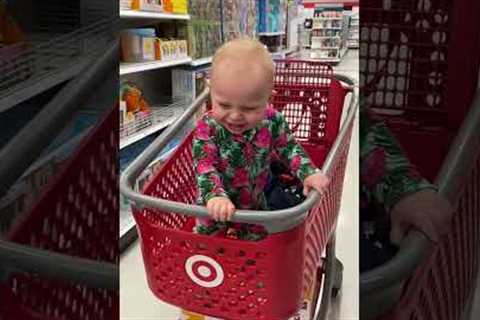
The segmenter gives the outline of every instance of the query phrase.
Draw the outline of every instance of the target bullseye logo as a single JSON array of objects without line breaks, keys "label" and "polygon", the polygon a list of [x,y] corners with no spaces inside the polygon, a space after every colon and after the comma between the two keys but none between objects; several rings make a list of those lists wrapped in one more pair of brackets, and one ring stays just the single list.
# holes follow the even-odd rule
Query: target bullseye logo
[{"label": "target bullseye logo", "polygon": [[218,286],[223,283],[224,278],[224,274],[223,270],[221,266],[218,262],[211,258],[207,256],[201,255],[195,255],[188,258],[185,264],[185,270],[188,275],[193,282],[203,287],[209,288],[213,288]]}]

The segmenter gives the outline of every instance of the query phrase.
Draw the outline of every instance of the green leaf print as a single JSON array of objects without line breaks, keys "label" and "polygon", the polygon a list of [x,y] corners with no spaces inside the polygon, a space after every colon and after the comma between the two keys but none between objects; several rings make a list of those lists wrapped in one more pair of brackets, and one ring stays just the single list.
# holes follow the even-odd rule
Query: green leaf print
[{"label": "green leaf print", "polygon": [[197,159],[201,158],[204,156],[203,153],[203,144],[202,142],[198,140],[194,140],[193,145],[193,157]]}]

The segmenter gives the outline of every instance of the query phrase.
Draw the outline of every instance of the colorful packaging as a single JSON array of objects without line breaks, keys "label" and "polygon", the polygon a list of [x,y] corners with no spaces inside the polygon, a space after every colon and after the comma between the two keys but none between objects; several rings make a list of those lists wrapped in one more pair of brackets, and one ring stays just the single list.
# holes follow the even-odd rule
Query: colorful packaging
[{"label": "colorful packaging", "polygon": [[143,61],[154,61],[156,58],[155,48],[155,44],[156,38],[150,37],[142,37],[142,57]]},{"label": "colorful packaging", "polygon": [[174,13],[183,14],[187,14],[188,12],[188,1],[186,0],[172,0],[172,12]]},{"label": "colorful packaging", "polygon": [[132,3],[132,9],[135,10],[149,11],[158,12],[162,12],[163,10],[163,1],[161,0],[133,0]]}]

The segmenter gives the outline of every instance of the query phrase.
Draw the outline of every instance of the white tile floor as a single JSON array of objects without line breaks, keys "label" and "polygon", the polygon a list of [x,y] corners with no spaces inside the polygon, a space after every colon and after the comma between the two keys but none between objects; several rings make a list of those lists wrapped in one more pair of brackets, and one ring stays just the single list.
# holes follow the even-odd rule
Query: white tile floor
[{"label": "white tile floor", "polygon": [[[350,149],[340,215],[337,228],[337,255],[344,265],[343,286],[341,293],[333,303],[329,316],[329,320],[352,320],[359,319],[358,311],[359,307],[358,290],[358,166],[358,121],[356,121]],[[179,313],[178,309],[162,302],[155,298],[147,286],[140,249],[137,241],[122,256],[120,262],[120,314],[121,320],[177,320]],[[350,50],[339,65],[335,68],[337,72],[349,75],[358,80],[358,50]]]}]

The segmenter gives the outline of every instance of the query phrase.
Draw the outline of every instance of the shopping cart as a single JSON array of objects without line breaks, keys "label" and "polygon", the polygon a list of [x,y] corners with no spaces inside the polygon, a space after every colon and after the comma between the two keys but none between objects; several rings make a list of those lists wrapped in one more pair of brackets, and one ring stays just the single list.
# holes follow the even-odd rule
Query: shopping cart
[{"label": "shopping cart", "polygon": [[[22,217],[17,217],[6,235],[0,239],[0,319],[23,319],[28,320],[55,319],[115,319],[118,315],[118,195],[117,157],[118,137],[116,130],[118,123],[118,108],[112,108],[87,135],[79,146],[51,179],[33,206]],[[87,97],[91,97],[92,88],[105,79],[105,75],[116,71],[118,46],[113,43],[81,75],[62,87],[51,101],[45,105],[26,126],[0,150],[0,158],[2,162],[0,192],[2,196],[37,157],[39,153],[61,129]]]},{"label": "shopping cart", "polygon": [[[480,102],[478,96],[474,96],[479,71],[480,49],[477,40],[467,44],[460,35],[468,34],[472,39],[478,39],[480,34],[476,25],[480,8],[478,3],[412,0],[408,1],[391,1],[367,0],[362,3],[362,28],[360,57],[361,89],[364,100],[372,112],[384,120],[403,146],[413,162],[419,167],[423,175],[435,182],[441,195],[449,199],[455,210],[455,215],[449,232],[438,246],[433,247],[421,232],[411,231],[401,245],[398,253],[391,261],[360,276],[361,319],[458,319],[464,311],[468,313],[468,300],[475,282],[478,265],[478,255],[480,212],[479,190],[480,176],[480,137],[478,129],[480,122]],[[460,44],[462,49],[463,54],[457,51]]]},{"label": "shopping cart", "polygon": [[[202,314],[227,319],[287,319],[299,310],[306,292],[313,292],[313,307],[309,319],[325,319],[331,294],[336,295],[341,285],[341,265],[335,258],[335,227],[340,203],[347,156],[357,104],[353,91],[353,81],[348,78],[334,75],[330,66],[310,61],[278,60],[276,64],[275,93],[272,98],[273,105],[284,114],[297,139],[304,147],[317,166],[321,166],[331,180],[327,193],[321,197],[313,191],[302,204],[289,209],[263,212],[238,209],[232,221],[263,225],[271,234],[265,239],[257,242],[241,241],[191,233],[196,217],[207,217],[206,207],[194,205],[196,198],[196,187],[191,148],[192,133],[187,137],[140,193],[133,189],[136,179],[151,161],[183,126],[189,122],[209,93],[207,88],[186,112],[142,153],[124,172],[120,181],[120,192],[133,202],[133,213],[137,223],[148,282],[151,290],[159,299],[188,310]],[[348,109],[343,107],[348,92],[351,96]],[[322,298],[317,299],[323,282]],[[345,119],[339,130],[343,110]],[[326,248],[326,259],[321,258]]]}]

